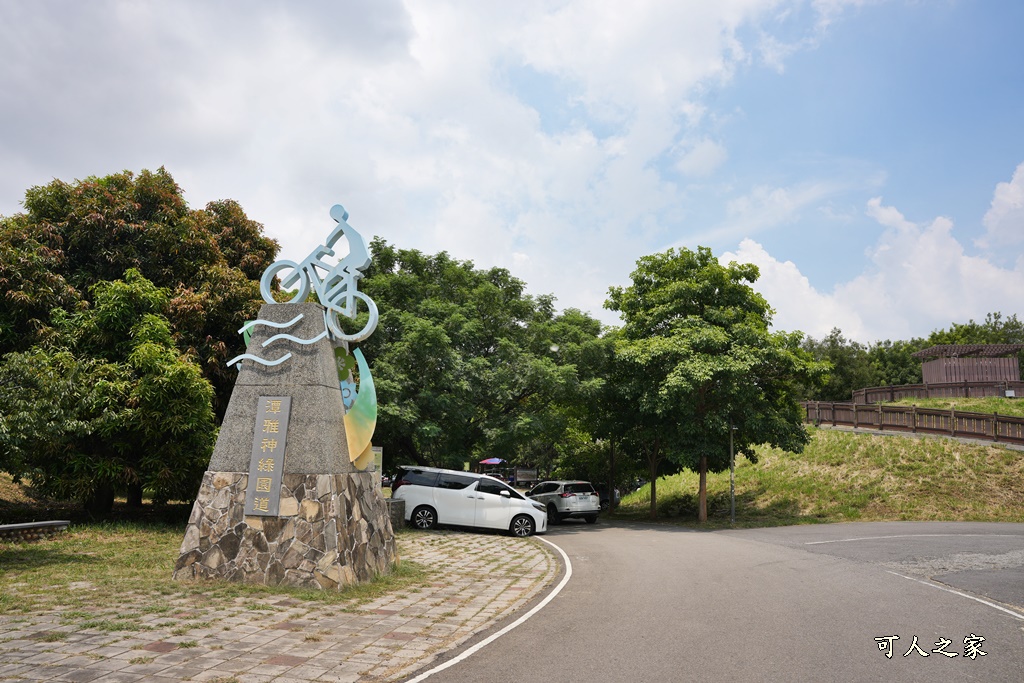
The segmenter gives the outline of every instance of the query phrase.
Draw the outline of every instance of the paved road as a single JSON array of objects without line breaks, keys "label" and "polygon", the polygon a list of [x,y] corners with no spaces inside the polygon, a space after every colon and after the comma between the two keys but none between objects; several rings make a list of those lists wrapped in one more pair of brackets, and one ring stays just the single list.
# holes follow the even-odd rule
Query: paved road
[{"label": "paved road", "polygon": [[595,526],[567,523],[546,535],[571,558],[572,576],[563,591],[531,619],[461,662],[428,677],[431,683],[525,681],[587,682],[618,681],[1024,681],[1024,524],[873,523],[712,532],[697,532],[659,526],[602,523]]}]

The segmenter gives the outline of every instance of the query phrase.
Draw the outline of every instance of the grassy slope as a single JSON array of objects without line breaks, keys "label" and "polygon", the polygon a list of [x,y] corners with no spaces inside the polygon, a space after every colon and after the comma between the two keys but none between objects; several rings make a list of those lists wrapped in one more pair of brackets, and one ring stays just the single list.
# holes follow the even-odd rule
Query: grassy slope
[{"label": "grassy slope", "polygon": [[[894,520],[1001,521],[1024,522],[1024,452],[989,446],[966,445],[954,440],[865,435],[821,429],[813,432],[812,441],[801,455],[773,449],[761,449],[757,465],[737,456],[736,481],[736,526],[763,526],[823,522]],[[658,516],[686,524],[694,523],[697,509],[698,477],[691,471],[658,480]],[[709,528],[729,526],[729,471],[708,475]],[[624,498],[618,515],[642,520],[648,516],[650,495],[648,486]]]}]

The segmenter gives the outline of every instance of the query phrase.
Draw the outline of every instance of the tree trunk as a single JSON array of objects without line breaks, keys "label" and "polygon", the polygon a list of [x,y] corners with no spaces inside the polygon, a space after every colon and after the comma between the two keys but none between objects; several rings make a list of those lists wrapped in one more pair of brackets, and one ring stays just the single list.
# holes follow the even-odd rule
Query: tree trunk
[{"label": "tree trunk", "polygon": [[702,523],[707,521],[707,459],[705,455],[701,455],[699,462],[699,502],[698,521]]},{"label": "tree trunk", "polygon": [[87,497],[83,503],[84,510],[93,518],[104,515],[109,514],[112,510],[115,492],[112,486],[108,484],[99,484]]},{"label": "tree trunk", "polygon": [[657,463],[652,461],[650,472],[650,510],[649,515],[652,520],[657,519],[656,492],[657,470]]},{"label": "tree trunk", "polygon": [[609,500],[609,511],[612,512],[616,509],[615,489],[616,491],[615,478],[615,460],[614,437],[610,441],[609,470],[609,474],[607,483]]},{"label": "tree trunk", "polygon": [[132,509],[140,509],[143,504],[143,487],[141,483],[128,484],[127,495],[127,506]]},{"label": "tree trunk", "polygon": [[650,468],[650,511],[649,515],[652,520],[657,519],[656,492],[656,486],[658,465],[660,460],[660,445],[657,440],[649,453],[648,459]]}]

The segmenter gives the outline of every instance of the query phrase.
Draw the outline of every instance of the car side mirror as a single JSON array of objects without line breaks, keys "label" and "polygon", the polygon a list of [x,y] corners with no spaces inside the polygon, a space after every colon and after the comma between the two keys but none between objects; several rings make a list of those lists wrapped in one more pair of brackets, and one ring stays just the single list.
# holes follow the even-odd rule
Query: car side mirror
[{"label": "car side mirror", "polygon": [[510,494],[507,490],[503,490],[501,491],[500,491],[499,495],[506,498],[511,498]]}]

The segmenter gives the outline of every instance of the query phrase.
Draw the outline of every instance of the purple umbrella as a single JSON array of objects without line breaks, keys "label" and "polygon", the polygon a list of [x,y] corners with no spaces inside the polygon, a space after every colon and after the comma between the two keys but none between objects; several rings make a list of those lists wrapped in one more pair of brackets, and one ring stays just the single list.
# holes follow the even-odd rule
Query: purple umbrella
[{"label": "purple umbrella", "polygon": [[497,458],[489,458],[480,461],[480,464],[488,464],[492,465],[495,464],[499,464],[505,462],[503,459]]}]

